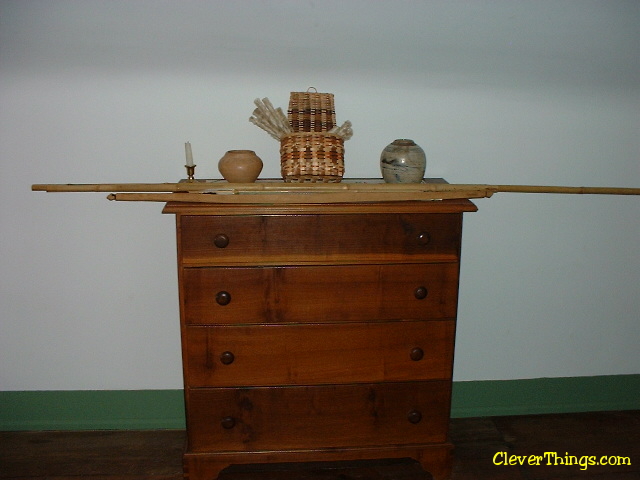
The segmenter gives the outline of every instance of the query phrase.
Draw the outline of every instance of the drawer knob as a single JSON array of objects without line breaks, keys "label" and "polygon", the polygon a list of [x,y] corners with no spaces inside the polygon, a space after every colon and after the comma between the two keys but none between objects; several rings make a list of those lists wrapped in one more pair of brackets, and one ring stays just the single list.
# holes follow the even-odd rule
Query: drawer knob
[{"label": "drawer knob", "polygon": [[233,353],[229,351],[224,351],[220,356],[220,361],[225,365],[229,365],[233,363],[235,359],[235,357]]},{"label": "drawer knob", "polygon": [[216,294],[216,301],[219,305],[224,306],[229,304],[231,300],[231,296],[229,292],[223,291],[221,291]]},{"label": "drawer knob", "polygon": [[426,245],[430,242],[431,238],[429,233],[423,231],[418,234],[416,238],[419,245]]},{"label": "drawer knob", "polygon": [[421,348],[417,347],[411,350],[410,355],[411,360],[416,361],[421,361],[424,356],[424,352]]},{"label": "drawer knob", "polygon": [[410,423],[415,424],[419,423],[422,419],[422,415],[420,411],[416,410],[411,410],[408,414],[407,418]]},{"label": "drawer knob", "polygon": [[426,298],[428,293],[428,291],[426,287],[422,286],[415,288],[414,294],[415,298],[421,300]]},{"label": "drawer knob", "polygon": [[235,426],[236,422],[234,418],[232,416],[228,416],[221,419],[221,426],[225,429],[231,429]]},{"label": "drawer knob", "polygon": [[229,238],[227,235],[223,234],[217,234],[214,238],[213,242],[216,247],[220,248],[224,248],[228,246],[229,244]]}]

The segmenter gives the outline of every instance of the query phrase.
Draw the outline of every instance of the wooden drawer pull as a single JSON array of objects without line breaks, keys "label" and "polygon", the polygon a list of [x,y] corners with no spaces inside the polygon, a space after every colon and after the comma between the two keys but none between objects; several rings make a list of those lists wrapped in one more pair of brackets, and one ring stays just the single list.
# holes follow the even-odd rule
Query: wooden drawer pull
[{"label": "wooden drawer pull", "polygon": [[426,298],[428,294],[428,291],[426,287],[422,286],[415,288],[414,294],[415,298],[421,300]]},{"label": "wooden drawer pull", "polygon": [[229,244],[229,238],[227,235],[223,234],[217,234],[214,238],[213,242],[216,247],[221,248],[226,248]]},{"label": "wooden drawer pull", "polygon": [[231,429],[235,426],[236,422],[234,418],[230,416],[228,416],[221,419],[221,426],[225,429]]},{"label": "wooden drawer pull", "polygon": [[427,232],[420,232],[417,236],[416,238],[419,245],[426,245],[430,242],[431,238],[429,233]]},{"label": "wooden drawer pull", "polygon": [[220,356],[220,361],[225,365],[229,365],[233,363],[235,359],[235,357],[233,353],[229,351],[224,351]]},{"label": "wooden drawer pull", "polygon": [[407,418],[410,423],[415,424],[419,423],[422,419],[422,415],[420,411],[416,410],[411,410],[408,414]]},{"label": "wooden drawer pull", "polygon": [[416,361],[421,361],[424,356],[424,352],[420,347],[416,347],[411,350],[410,355],[411,360]]},{"label": "wooden drawer pull", "polygon": [[229,292],[223,291],[221,291],[216,294],[216,301],[219,305],[224,306],[229,304],[231,300],[231,296]]}]

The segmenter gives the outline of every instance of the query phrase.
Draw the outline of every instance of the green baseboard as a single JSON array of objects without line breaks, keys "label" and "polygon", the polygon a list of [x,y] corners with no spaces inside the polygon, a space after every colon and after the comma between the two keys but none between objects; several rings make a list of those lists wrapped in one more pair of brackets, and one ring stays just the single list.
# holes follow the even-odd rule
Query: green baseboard
[{"label": "green baseboard", "polygon": [[136,430],[159,429],[185,429],[184,399],[182,390],[100,390],[98,391],[10,391],[0,392],[0,430],[5,431],[30,430]]},{"label": "green baseboard", "polygon": [[453,387],[451,416],[455,418],[468,417],[521,415],[599,411],[632,410],[640,409],[640,374],[604,376],[547,378],[498,381],[482,381],[454,382]]},{"label": "green baseboard", "polygon": [[[0,431],[32,430],[114,430],[185,429],[185,417],[182,390],[110,390],[106,391],[8,391],[0,392]],[[452,417],[494,416],[595,411],[640,409],[640,374],[608,376],[528,379],[521,380],[453,382]]]}]

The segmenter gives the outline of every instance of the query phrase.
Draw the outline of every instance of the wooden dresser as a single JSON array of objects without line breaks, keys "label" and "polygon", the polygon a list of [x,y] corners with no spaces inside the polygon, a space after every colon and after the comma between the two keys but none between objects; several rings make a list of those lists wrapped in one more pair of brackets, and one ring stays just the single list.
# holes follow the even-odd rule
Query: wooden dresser
[{"label": "wooden dresser", "polygon": [[448,436],[463,213],[477,210],[468,199],[416,202],[256,205],[166,204],[164,212],[176,215],[183,366],[188,438],[184,456],[185,479],[215,479],[222,469],[232,464],[396,458],[414,457],[437,480],[450,478],[453,451]]}]

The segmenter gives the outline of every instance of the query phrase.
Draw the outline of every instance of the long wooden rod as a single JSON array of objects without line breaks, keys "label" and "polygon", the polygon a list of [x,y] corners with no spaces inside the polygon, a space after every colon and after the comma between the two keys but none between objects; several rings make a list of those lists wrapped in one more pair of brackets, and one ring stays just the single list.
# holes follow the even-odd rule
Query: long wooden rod
[{"label": "long wooden rod", "polygon": [[184,192],[174,193],[159,193],[137,192],[112,193],[107,196],[108,200],[125,201],[166,202],[208,203],[246,203],[269,204],[296,203],[314,204],[321,203],[366,202],[406,201],[483,198],[492,195],[482,188],[481,190],[467,190],[436,192],[392,192],[372,191],[364,192],[342,191],[314,193],[300,192],[289,193],[277,192],[262,192],[252,195],[217,194]]},{"label": "long wooden rod", "polygon": [[240,194],[245,193],[277,192],[286,193],[304,193],[369,192],[401,192],[405,193],[420,192],[445,192],[486,191],[488,196],[500,192],[523,193],[586,194],[617,195],[640,195],[640,188],[596,187],[549,186],[533,185],[453,184],[423,183],[418,184],[356,183],[300,183],[264,182],[241,184],[222,182],[186,182],[182,183],[128,183],[106,184],[34,184],[31,189],[35,191],[58,192],[187,192],[228,193]]},{"label": "long wooden rod", "polygon": [[601,187],[588,187],[550,186],[518,185],[486,185],[487,189],[491,190],[495,193],[501,192],[524,193],[546,193],[569,194],[593,194],[616,195],[640,195],[640,188]]},{"label": "long wooden rod", "polygon": [[59,192],[181,192],[200,191],[215,188],[214,184],[200,182],[186,183],[115,183],[93,184],[36,184],[32,185],[32,191]]}]

